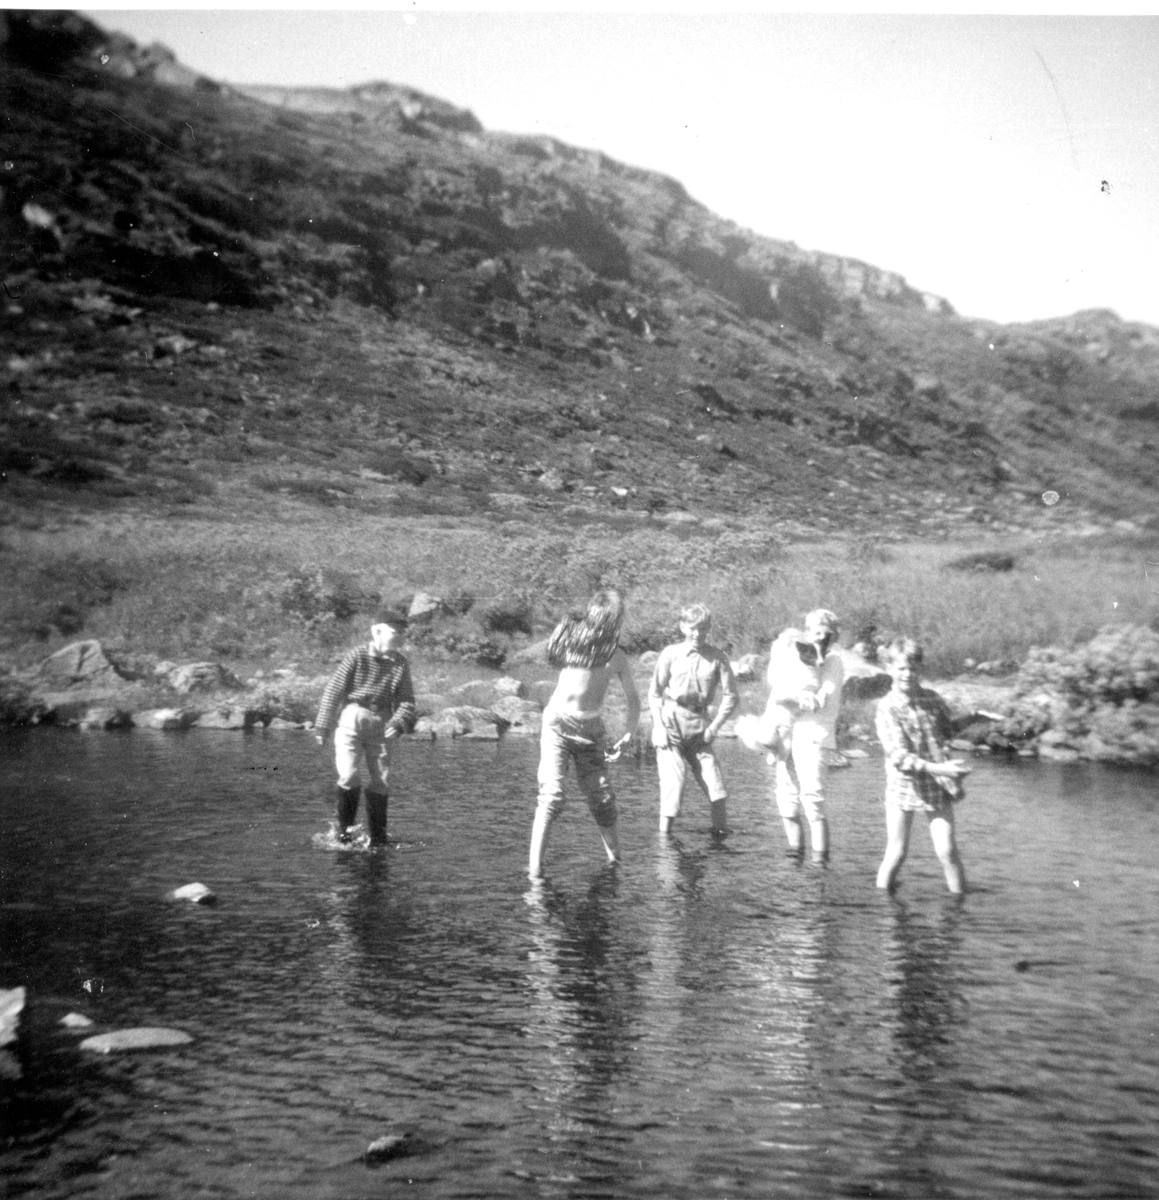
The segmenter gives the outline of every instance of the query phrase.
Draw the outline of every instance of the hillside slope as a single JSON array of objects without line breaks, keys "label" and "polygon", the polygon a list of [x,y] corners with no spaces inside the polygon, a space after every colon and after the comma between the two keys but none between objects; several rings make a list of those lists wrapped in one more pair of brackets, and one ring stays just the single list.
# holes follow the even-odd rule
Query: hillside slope
[{"label": "hillside slope", "polygon": [[561,512],[594,518],[617,509],[678,521],[688,514],[754,515],[789,534],[830,531],[929,535],[1123,518],[1145,525],[1154,513],[1159,331],[1101,312],[1013,327],[964,318],[888,271],[754,235],[707,211],[674,180],[544,138],[485,132],[470,112],[385,82],[348,90],[229,88],[189,72],[160,47],[143,49],[73,13],[0,13],[3,298],[3,469],[8,503],[70,506],[206,504],[245,513],[272,495],[386,515]]}]

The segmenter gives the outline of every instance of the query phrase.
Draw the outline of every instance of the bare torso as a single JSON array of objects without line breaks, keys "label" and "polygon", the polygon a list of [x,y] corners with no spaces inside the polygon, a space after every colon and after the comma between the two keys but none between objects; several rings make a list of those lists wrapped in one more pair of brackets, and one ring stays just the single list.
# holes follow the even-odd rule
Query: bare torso
[{"label": "bare torso", "polygon": [[604,701],[611,678],[619,678],[624,689],[629,709],[629,730],[633,730],[639,713],[639,701],[627,657],[623,650],[617,650],[607,666],[590,668],[574,666],[563,667],[560,671],[556,688],[549,705],[554,711],[573,716],[592,716],[598,713]]}]

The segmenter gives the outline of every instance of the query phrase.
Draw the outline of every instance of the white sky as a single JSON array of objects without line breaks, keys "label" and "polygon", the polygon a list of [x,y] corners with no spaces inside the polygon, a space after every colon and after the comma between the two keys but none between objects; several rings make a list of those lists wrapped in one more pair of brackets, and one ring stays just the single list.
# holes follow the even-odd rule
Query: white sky
[{"label": "white sky", "polygon": [[963,314],[1017,322],[1101,306],[1159,327],[1159,16],[1074,16],[648,11],[464,11],[414,4],[394,9],[86,10],[92,18],[145,44],[162,41],[187,65],[223,82],[347,86],[379,79],[409,85],[471,109],[487,129],[548,134],[678,178],[698,201],[751,230],[901,272],[913,286],[944,296]]}]

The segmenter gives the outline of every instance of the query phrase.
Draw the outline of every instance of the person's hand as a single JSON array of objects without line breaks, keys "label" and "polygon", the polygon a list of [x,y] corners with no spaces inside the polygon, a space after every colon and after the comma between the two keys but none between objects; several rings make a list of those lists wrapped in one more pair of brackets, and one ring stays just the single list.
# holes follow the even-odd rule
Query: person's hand
[{"label": "person's hand", "polygon": [[809,691],[802,691],[795,702],[802,712],[813,712],[817,710],[819,705],[815,694]]},{"label": "person's hand", "polygon": [[390,726],[385,729],[383,736],[384,740],[390,740],[399,737],[401,734],[401,730],[395,726]]},{"label": "person's hand", "polygon": [[329,739],[329,735],[328,732],[320,732],[315,734],[315,739],[319,745],[324,747],[327,743]]},{"label": "person's hand", "polygon": [[970,773],[971,767],[961,759],[954,759],[943,762],[930,764],[930,773],[953,779],[958,779]]},{"label": "person's hand", "polygon": [[617,761],[631,742],[632,738],[632,732],[628,731],[605,751],[605,761],[610,762]]},{"label": "person's hand", "polygon": [[709,726],[702,732],[702,743],[707,746],[713,742],[717,734],[717,730],[711,726]]}]

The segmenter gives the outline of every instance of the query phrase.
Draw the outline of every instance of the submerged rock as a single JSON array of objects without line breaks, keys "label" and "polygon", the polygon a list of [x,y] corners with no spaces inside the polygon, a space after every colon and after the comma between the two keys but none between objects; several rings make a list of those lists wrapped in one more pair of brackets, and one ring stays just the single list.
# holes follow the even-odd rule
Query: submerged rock
[{"label": "submerged rock", "polygon": [[410,1153],[414,1145],[411,1133],[406,1133],[385,1135],[377,1139],[370,1144],[364,1154],[364,1161],[370,1165],[382,1163]]},{"label": "submerged rock", "polygon": [[193,1038],[189,1034],[175,1029],[156,1027],[139,1027],[130,1029],[119,1030],[87,1038],[80,1043],[80,1048],[98,1053],[107,1054],[113,1052],[192,1044]]},{"label": "submerged rock", "polygon": [[80,1031],[91,1028],[93,1024],[92,1020],[79,1013],[71,1012],[61,1018],[60,1022],[65,1028],[76,1031]]}]

